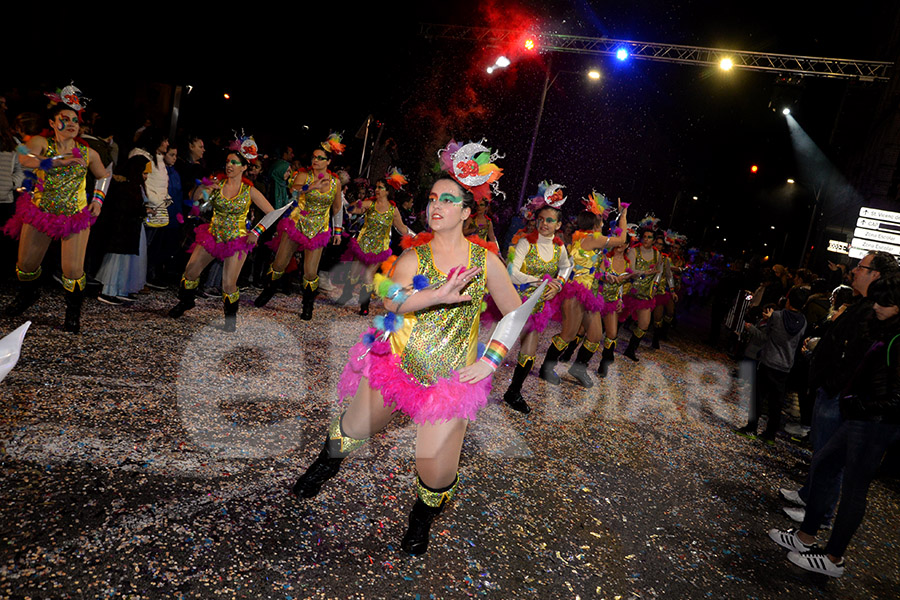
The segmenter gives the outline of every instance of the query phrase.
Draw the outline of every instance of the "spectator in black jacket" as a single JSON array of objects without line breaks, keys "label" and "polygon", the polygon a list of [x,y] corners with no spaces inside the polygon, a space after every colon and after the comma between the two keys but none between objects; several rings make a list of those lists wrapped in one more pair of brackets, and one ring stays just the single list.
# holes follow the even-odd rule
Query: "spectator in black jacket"
[{"label": "spectator in black jacket", "polygon": [[[872,317],[868,347],[839,399],[842,422],[823,448],[814,455],[810,473],[810,493],[805,517],[799,529],[770,530],[769,535],[775,542],[789,550],[788,559],[801,568],[835,577],[842,576],[844,569],[844,554],[865,513],[868,489],[888,448],[900,440],[900,322],[900,274],[881,275],[869,287],[867,297],[871,302]],[[838,494],[834,484],[842,479],[839,506],[832,533],[823,551],[815,547],[816,536]]]}]

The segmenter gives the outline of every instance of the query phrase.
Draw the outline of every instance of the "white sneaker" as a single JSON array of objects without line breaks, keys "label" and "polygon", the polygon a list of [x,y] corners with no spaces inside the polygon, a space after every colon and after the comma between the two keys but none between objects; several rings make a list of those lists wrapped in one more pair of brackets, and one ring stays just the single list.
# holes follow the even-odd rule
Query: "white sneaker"
[{"label": "white sneaker", "polygon": [[804,437],[808,435],[810,430],[810,426],[805,426],[798,424],[793,423],[789,423],[784,426],[784,431],[790,435],[800,437]]},{"label": "white sneaker", "polygon": [[805,509],[796,507],[783,507],[783,511],[789,518],[798,523],[802,523],[805,517]]},{"label": "white sneaker", "polygon": [[780,488],[779,492],[781,497],[785,500],[799,506],[804,507],[806,506],[806,502],[801,499],[797,490],[793,490],[786,488]]},{"label": "white sneaker", "polygon": [[843,575],[845,562],[842,558],[839,563],[833,563],[824,552],[817,551],[806,551],[802,552],[792,551],[788,553],[788,560],[794,564],[806,570],[827,575],[833,577],[840,577]]},{"label": "white sneaker", "polygon": [[805,552],[813,548],[815,544],[805,544],[798,538],[797,534],[798,530],[794,528],[785,530],[775,529],[769,530],[769,537],[780,546],[792,551]]}]

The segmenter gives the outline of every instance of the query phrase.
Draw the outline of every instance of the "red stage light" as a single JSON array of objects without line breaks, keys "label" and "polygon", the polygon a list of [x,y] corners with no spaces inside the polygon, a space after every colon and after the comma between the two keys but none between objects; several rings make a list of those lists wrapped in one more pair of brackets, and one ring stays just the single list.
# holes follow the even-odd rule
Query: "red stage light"
[{"label": "red stage light", "polygon": [[751,170],[752,173],[757,173],[758,171],[758,166],[756,165],[752,165],[750,170]]},{"label": "red stage light", "polygon": [[533,39],[529,38],[525,40],[524,45],[525,49],[530,51],[535,49],[535,42]]}]

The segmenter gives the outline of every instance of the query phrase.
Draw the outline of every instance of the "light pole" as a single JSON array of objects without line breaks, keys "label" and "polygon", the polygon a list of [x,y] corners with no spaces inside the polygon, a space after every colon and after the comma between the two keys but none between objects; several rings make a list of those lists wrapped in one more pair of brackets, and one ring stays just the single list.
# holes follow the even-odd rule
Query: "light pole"
[{"label": "light pole", "polygon": [[[798,263],[798,268],[802,267],[808,246],[814,224],[818,214],[820,197],[824,186],[820,183],[813,189],[814,195],[814,201],[804,242],[800,255]],[[788,179],[787,183],[794,186],[797,182],[793,179]]]}]

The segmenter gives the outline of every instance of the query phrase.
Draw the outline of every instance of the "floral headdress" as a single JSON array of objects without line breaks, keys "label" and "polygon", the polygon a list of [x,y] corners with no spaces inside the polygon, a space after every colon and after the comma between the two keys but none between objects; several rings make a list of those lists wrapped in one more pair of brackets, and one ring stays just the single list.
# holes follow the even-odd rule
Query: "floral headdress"
[{"label": "floral headdress", "polygon": [[592,193],[586,198],[582,199],[585,209],[596,215],[606,218],[612,209],[612,206],[606,196],[593,190]]},{"label": "floral headdress", "polygon": [[531,220],[542,209],[548,206],[555,209],[560,210],[567,199],[561,191],[564,186],[560,184],[554,184],[545,180],[540,183],[538,187],[538,194],[530,199],[528,203],[521,210],[522,214],[526,220]]},{"label": "floral headdress", "polygon": [[501,194],[496,181],[502,176],[502,170],[492,162],[502,157],[484,145],[484,140],[477,143],[458,144],[454,139],[447,146],[438,152],[440,167],[462,186],[473,194],[476,201],[481,199],[490,200],[491,193]]},{"label": "floral headdress", "polygon": [[81,90],[76,87],[70,81],[70,84],[61,89],[58,89],[54,92],[48,92],[44,94],[50,99],[51,106],[62,103],[77,113],[81,113],[86,106],[89,99],[83,96]]},{"label": "floral headdress", "polygon": [[239,137],[235,131],[235,139],[228,147],[231,151],[239,153],[250,162],[255,161],[259,154],[258,147],[252,136],[246,136],[242,130],[241,134]]},{"label": "floral headdress", "polygon": [[337,155],[341,155],[345,151],[345,146],[342,142],[342,135],[335,132],[332,132],[325,141],[321,143],[321,147],[327,152]]},{"label": "floral headdress", "polygon": [[399,191],[402,187],[408,183],[407,179],[397,167],[392,167],[389,171],[385,178],[386,182],[394,188],[394,189]]}]

